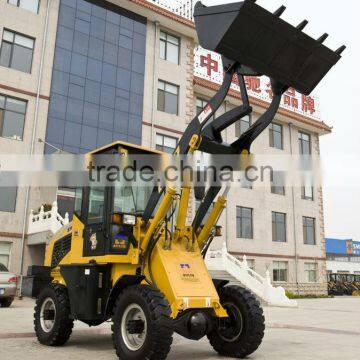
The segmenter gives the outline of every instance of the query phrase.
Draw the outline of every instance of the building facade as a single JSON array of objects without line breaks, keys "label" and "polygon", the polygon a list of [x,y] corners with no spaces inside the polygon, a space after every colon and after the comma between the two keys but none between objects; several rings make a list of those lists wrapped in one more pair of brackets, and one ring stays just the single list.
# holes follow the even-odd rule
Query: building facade
[{"label": "building facade", "polygon": [[[197,48],[195,27],[191,17],[191,1],[178,1],[114,0],[110,1],[62,0],[32,0],[24,7],[23,2],[0,0],[0,111],[2,130],[0,141],[0,154],[46,154],[61,150],[72,153],[83,153],[115,140],[122,140],[170,152],[174,149],[186,126],[217,90],[222,78],[219,56]],[[277,186],[268,179],[266,185],[253,183],[231,190],[227,208],[220,221],[223,226],[223,236],[214,242],[213,247],[218,249],[225,240],[229,251],[239,257],[246,255],[253,269],[263,275],[267,269],[272,273],[274,283],[282,285],[295,292],[320,293],[327,291],[322,189],[306,186],[296,188]],[[34,241],[27,233],[27,220],[31,209],[37,209],[43,204],[50,204],[57,198],[61,215],[72,209],[73,190],[48,188],[16,189],[0,188],[0,261],[19,273],[31,263],[41,263],[47,238]],[[320,154],[319,136],[331,132],[330,128],[318,119],[315,100],[289,91],[273,124],[254,143],[252,153],[281,155]],[[265,110],[271,96],[264,81],[257,77],[246,79],[254,111],[252,118],[246,118],[229,128],[224,135],[225,142],[235,141]],[[242,104],[236,80],[227,98],[216,116]],[[193,211],[197,206],[193,198]]]}]

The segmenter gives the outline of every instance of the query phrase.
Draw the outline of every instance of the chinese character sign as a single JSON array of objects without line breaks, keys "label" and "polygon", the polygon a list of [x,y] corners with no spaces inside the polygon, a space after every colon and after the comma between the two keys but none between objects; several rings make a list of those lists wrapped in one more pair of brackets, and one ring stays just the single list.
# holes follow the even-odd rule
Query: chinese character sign
[{"label": "chinese character sign", "polygon": [[[199,46],[195,49],[194,70],[194,75],[218,84],[222,84],[224,75],[223,70],[221,56],[218,54],[204,49]],[[320,112],[318,100],[313,96],[305,96],[290,88],[283,96],[281,107],[296,113],[316,120],[320,120]],[[263,76],[259,77],[255,76],[250,76],[245,78],[247,90],[250,96],[264,101],[270,103],[273,96],[269,78]],[[240,91],[237,76],[234,76],[233,82],[231,88],[236,91]]]}]

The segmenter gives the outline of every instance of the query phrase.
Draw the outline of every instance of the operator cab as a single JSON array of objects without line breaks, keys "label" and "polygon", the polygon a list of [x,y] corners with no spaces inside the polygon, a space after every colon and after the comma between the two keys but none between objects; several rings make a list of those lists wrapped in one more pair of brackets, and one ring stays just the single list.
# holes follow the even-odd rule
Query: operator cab
[{"label": "operator cab", "polygon": [[[123,255],[127,255],[131,244],[135,247],[138,245],[134,235],[134,228],[137,223],[141,221],[143,213],[153,190],[152,183],[142,181],[139,177],[136,180],[136,187],[133,182],[127,181],[121,176],[117,177],[113,169],[111,169],[112,179],[116,179],[109,184],[102,185],[97,182],[91,185],[85,187],[77,188],[75,194],[75,205],[74,214],[84,225],[84,241],[83,256],[99,256],[111,254]],[[119,163],[112,158],[107,165],[120,167],[120,163],[121,157],[128,155],[162,155],[162,152],[123,142],[119,141],[93,151],[88,154],[88,164],[91,164],[93,169],[98,169],[99,161],[97,161],[97,156],[102,155],[108,155],[119,156]],[[97,175],[92,174],[92,180],[97,180]],[[101,158],[101,162],[107,159]]]}]

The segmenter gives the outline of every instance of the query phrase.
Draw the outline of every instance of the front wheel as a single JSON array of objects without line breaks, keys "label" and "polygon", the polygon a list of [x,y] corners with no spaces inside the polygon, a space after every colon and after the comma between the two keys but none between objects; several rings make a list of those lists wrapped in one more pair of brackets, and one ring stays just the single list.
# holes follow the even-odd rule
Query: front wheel
[{"label": "front wheel", "polygon": [[252,293],[245,289],[238,286],[225,286],[219,291],[220,301],[222,305],[228,313],[229,318],[219,319],[217,324],[208,335],[209,341],[212,346],[220,355],[235,358],[244,358],[254,352],[260,345],[264,336],[265,322],[262,309],[258,301]]},{"label": "front wheel", "polygon": [[120,293],[114,310],[112,332],[113,330],[113,342],[119,359],[134,360],[159,360],[166,359],[171,347],[173,332],[172,324],[170,316],[171,311],[168,303],[163,294],[149,286],[135,285],[137,286],[130,286]]},{"label": "front wheel", "polygon": [[71,334],[73,326],[73,320],[71,317],[69,300],[67,290],[64,286],[56,284],[51,284],[42,291],[38,297],[36,303],[34,317],[35,333],[40,343],[50,346],[59,346],[65,344],[68,340]]}]

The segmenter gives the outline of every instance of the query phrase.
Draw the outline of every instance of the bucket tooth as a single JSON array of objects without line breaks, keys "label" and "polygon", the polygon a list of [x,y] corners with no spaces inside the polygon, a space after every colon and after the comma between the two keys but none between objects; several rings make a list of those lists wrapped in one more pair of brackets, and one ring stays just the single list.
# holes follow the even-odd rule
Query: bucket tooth
[{"label": "bucket tooth", "polygon": [[273,14],[274,16],[279,17],[283,14],[286,9],[286,6],[282,5],[281,7],[276,10]]},{"label": "bucket tooth", "polygon": [[318,43],[322,43],[327,39],[329,35],[326,33],[324,33],[317,41]]},{"label": "bucket tooth", "polygon": [[344,45],[342,46],[335,51],[337,53],[335,54],[341,55],[342,53],[346,48],[346,46]]},{"label": "bucket tooth", "polygon": [[297,29],[301,31],[305,28],[308,23],[308,20],[303,20],[297,27]]}]

